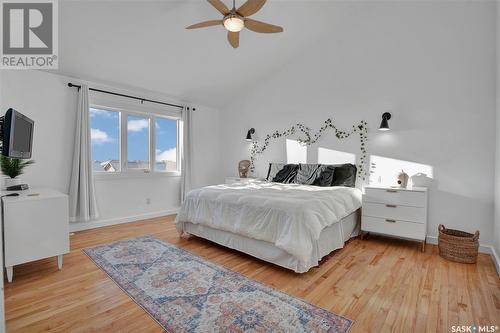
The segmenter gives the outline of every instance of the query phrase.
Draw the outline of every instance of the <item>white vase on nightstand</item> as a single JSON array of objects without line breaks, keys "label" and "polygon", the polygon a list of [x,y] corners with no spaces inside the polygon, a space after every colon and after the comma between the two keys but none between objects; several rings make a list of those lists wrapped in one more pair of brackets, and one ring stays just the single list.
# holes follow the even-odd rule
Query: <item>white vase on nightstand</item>
[{"label": "white vase on nightstand", "polygon": [[4,188],[21,184],[21,179],[18,177],[14,178],[6,177],[4,179]]}]

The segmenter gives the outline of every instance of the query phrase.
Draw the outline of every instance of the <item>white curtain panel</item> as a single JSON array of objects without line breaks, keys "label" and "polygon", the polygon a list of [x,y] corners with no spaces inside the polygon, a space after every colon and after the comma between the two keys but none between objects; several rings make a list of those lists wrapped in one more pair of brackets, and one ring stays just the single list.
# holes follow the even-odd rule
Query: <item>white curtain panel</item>
[{"label": "white curtain panel", "polygon": [[192,109],[185,106],[182,111],[182,124],[183,122],[182,135],[183,139],[181,153],[181,172],[182,176],[181,191],[181,204],[184,200],[186,195],[191,188],[192,162]]},{"label": "white curtain panel", "polygon": [[87,85],[83,84],[79,90],[77,110],[77,120],[76,124],[73,162],[69,194],[69,204],[70,222],[76,222],[87,221],[98,218],[98,214],[92,170],[91,151],[91,142],[89,118],[89,90]]}]

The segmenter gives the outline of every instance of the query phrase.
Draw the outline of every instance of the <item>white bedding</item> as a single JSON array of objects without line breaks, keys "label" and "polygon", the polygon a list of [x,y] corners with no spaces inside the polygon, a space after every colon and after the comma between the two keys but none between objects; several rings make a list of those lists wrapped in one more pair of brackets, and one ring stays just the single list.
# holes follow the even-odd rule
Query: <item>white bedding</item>
[{"label": "white bedding", "polygon": [[338,222],[345,217],[361,207],[361,193],[359,189],[344,187],[322,187],[306,185],[259,182],[253,182],[248,184],[238,184],[210,186],[190,191],[187,196],[176,218],[179,230],[183,230],[182,223],[188,222],[226,231],[246,237],[269,242],[297,258],[300,262],[308,262],[312,255],[313,245],[318,240],[323,229]]}]

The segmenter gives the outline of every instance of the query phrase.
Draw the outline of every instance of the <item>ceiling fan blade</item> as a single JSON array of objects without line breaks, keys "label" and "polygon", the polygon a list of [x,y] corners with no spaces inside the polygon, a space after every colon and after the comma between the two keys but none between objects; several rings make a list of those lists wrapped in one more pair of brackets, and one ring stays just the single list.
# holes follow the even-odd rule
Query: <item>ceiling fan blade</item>
[{"label": "ceiling fan blade", "polygon": [[220,0],[206,0],[221,13],[224,15],[230,14],[229,13],[230,11],[224,3]]},{"label": "ceiling fan blade", "polygon": [[276,33],[283,32],[283,28],[279,26],[274,25],[258,21],[251,19],[246,18],[245,21],[245,27],[255,32],[262,33]]},{"label": "ceiling fan blade", "polygon": [[229,31],[228,34],[228,40],[230,44],[233,48],[238,48],[239,44],[239,32],[233,32]]},{"label": "ceiling fan blade", "polygon": [[266,2],[266,0],[249,0],[236,10],[238,11],[237,12],[244,17],[252,15],[259,11]]},{"label": "ceiling fan blade", "polygon": [[191,25],[185,28],[188,29],[194,29],[206,27],[218,25],[220,25],[222,24],[222,20],[208,20],[210,21],[206,21]]}]

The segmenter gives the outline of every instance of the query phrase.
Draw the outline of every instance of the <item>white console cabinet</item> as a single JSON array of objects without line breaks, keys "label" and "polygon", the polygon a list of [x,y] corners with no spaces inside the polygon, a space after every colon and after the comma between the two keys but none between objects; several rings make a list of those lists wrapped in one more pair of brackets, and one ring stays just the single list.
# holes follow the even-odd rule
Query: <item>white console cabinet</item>
[{"label": "white console cabinet", "polygon": [[[12,192],[2,191],[3,216],[4,263],[7,273],[7,280],[12,283],[13,273],[13,266],[45,258],[57,256],[58,268],[62,268],[63,253],[69,253],[69,233],[68,200],[67,195],[51,189],[44,188],[36,189],[25,190],[27,191]],[[5,196],[12,193],[19,193],[19,196]]]},{"label": "white console cabinet", "polygon": [[[5,331],[5,316],[4,295],[4,283],[3,272],[2,275],[0,279],[0,333],[4,333]],[[0,266],[3,270],[3,252],[1,256],[0,254]],[[0,249],[3,249],[3,240],[1,236],[0,239]]]}]

